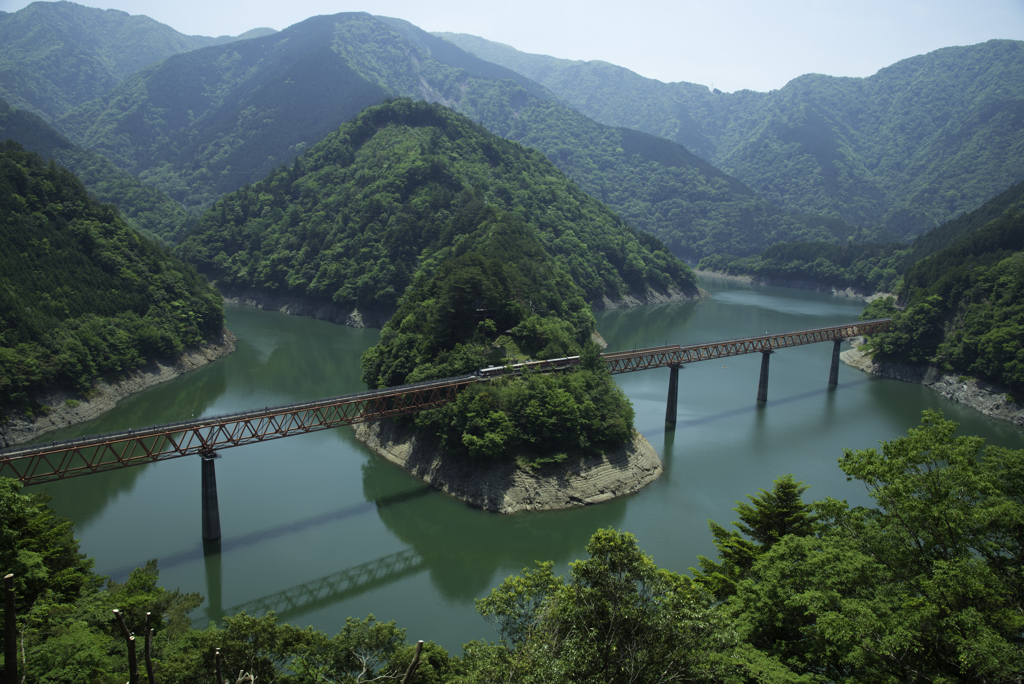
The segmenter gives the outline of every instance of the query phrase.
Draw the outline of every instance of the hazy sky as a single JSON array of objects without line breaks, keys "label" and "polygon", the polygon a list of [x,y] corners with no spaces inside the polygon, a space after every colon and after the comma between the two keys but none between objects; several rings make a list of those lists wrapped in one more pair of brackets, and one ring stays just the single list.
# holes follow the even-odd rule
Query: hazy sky
[{"label": "hazy sky", "polygon": [[[857,0],[842,3],[829,0],[676,0],[663,2],[586,0],[520,0],[502,3],[455,0],[207,0],[86,0],[80,4],[147,15],[185,34],[234,35],[259,26],[280,29],[314,15],[358,10],[405,19],[426,30],[467,33],[508,44],[520,50],[573,59],[604,60],[663,81],[687,81],[716,87],[727,92],[743,89],[769,91],[806,72],[841,76],[867,76],[896,61],[943,47],[974,44],[995,38],[1024,39],[1024,0]],[[28,0],[0,0],[0,10],[13,12],[29,4]]]}]

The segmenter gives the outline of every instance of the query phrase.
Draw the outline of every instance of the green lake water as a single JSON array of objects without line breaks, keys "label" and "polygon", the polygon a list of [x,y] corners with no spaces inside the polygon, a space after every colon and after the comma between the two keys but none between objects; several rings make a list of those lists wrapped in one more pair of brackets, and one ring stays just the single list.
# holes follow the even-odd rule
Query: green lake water
[{"label": "green lake water", "polygon": [[[274,609],[283,620],[335,633],[349,616],[396,620],[411,640],[433,640],[456,652],[466,640],[496,638],[492,628],[475,613],[474,602],[506,577],[539,560],[553,560],[563,573],[599,527],[631,531],[658,565],[683,573],[696,564],[698,555],[715,556],[707,521],[732,522],[735,503],[788,473],[810,485],[809,498],[838,497],[859,505],[869,503],[863,485],[848,482],[836,464],[844,448],[867,448],[905,433],[929,407],[962,424],[962,431],[1011,448],[1024,448],[1024,431],[946,400],[925,387],[873,377],[841,365],[838,388],[827,388],[831,343],[780,350],[771,357],[768,403],[756,404],[761,354],[693,364],[681,370],[677,427],[666,433],[664,419],[669,370],[662,369],[615,376],[637,410],[636,425],[664,459],[664,476],[639,493],[596,506],[563,511],[502,516],[477,511],[432,489],[363,447],[346,428],[223,451],[216,464],[223,538],[218,552],[204,552],[200,537],[200,459],[186,458],[47,485],[57,511],[75,520],[83,551],[96,559],[96,570],[119,579],[149,559],[159,558],[162,585],[208,597],[192,618],[200,627],[228,612]],[[239,337],[236,354],[130,398],[96,421],[48,436],[46,440],[150,425],[361,391],[359,355],[377,341],[379,333],[229,304],[226,324]],[[598,328],[612,351],[672,343],[685,344],[856,321],[863,302],[793,289],[758,287],[705,277],[701,283],[714,297],[697,302],[673,303],[598,314]]]}]

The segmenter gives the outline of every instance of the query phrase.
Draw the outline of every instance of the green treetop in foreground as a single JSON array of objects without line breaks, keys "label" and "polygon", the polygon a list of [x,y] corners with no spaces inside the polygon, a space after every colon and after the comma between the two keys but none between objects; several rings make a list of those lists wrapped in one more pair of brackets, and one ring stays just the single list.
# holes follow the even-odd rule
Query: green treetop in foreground
[{"label": "green treetop in foreground", "polygon": [[[876,449],[845,451],[839,467],[866,486],[875,505],[853,508],[832,498],[806,505],[799,499],[805,488],[787,475],[737,509],[752,552],[736,563],[732,536],[715,534],[722,555],[717,563],[704,560],[695,580],[657,566],[629,533],[599,529],[588,543],[587,558],[571,563],[566,577],[556,576],[550,561],[506,579],[476,606],[498,631],[499,642],[477,641],[464,645],[461,658],[427,642],[413,683],[478,684],[494,682],[617,684],[660,684],[668,682],[806,684],[1021,683],[1024,660],[1024,451],[985,446],[981,438],[955,435],[956,424],[926,410],[921,425]],[[413,647],[395,624],[349,618],[337,636],[278,623],[274,616],[235,615],[205,630],[190,629],[186,615],[201,599],[156,587],[155,561],[123,583],[104,588],[76,547],[68,522],[55,517],[38,497],[25,497],[17,483],[0,480],[0,572],[17,574],[18,629],[25,642],[21,665],[30,682],[87,682],[120,684],[127,680],[125,648],[108,616],[118,606],[135,631],[148,610],[156,627],[156,681],[209,683],[215,666],[214,649],[221,649],[224,672],[250,672],[258,681],[303,684],[400,680],[413,658]],[[716,597],[705,588],[722,567],[731,567],[731,590]]]}]

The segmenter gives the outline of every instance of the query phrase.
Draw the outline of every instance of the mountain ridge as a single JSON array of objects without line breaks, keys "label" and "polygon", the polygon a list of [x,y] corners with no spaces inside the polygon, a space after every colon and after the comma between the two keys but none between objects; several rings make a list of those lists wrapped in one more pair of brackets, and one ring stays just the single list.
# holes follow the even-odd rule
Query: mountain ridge
[{"label": "mountain ridge", "polygon": [[[1024,91],[1010,86],[1024,69],[1024,41],[994,40],[974,46],[945,48],[895,63],[864,79],[806,74],[767,94],[746,90],[726,95],[686,81],[666,84],[607,63],[566,60],[518,52],[511,47],[464,34],[437,33],[441,37],[542,83],[584,114],[606,124],[633,128],[677,141],[788,210],[835,213],[860,226],[880,222],[896,234],[910,237],[973,208],[1024,177],[1019,151],[1024,147]],[[986,164],[974,173],[950,173],[943,167],[964,167],[970,151]],[[845,198],[834,186],[844,176],[850,178]],[[989,156],[978,157],[978,149],[988,139]],[[953,103],[960,107],[947,120],[943,118]],[[890,155],[897,148],[903,157]]]}]

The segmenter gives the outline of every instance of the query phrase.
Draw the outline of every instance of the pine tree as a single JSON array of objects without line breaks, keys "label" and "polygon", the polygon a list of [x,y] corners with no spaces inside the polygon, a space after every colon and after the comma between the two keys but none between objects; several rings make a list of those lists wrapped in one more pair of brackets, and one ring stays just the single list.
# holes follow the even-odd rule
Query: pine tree
[{"label": "pine tree", "polygon": [[748,495],[751,503],[739,502],[734,510],[738,513],[741,521],[732,523],[740,532],[732,531],[713,521],[708,521],[721,562],[716,562],[704,556],[698,556],[701,570],[692,569],[696,581],[722,600],[734,594],[737,582],[743,578],[753,565],[755,560],[786,535],[809,536],[815,532],[818,518],[813,511],[813,504],[805,504],[801,497],[808,487],[797,481],[789,474],[775,480],[772,491],[762,489],[757,497]]}]

